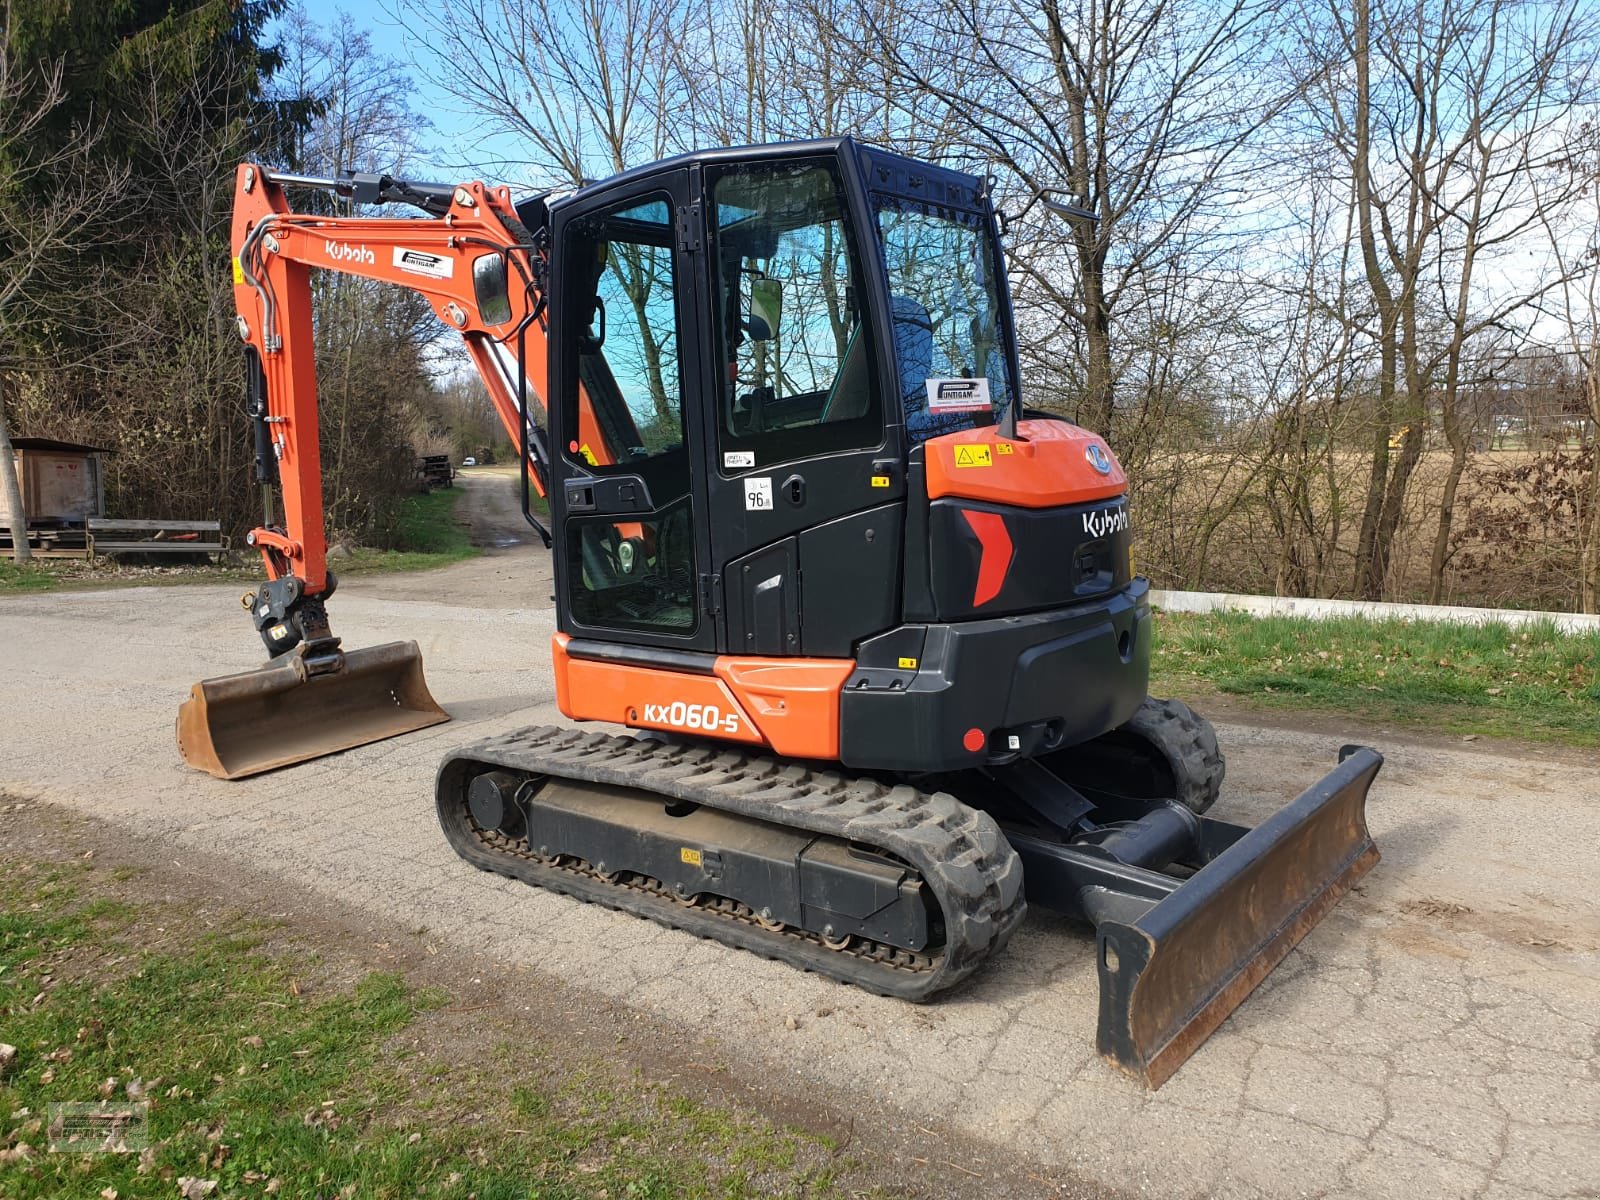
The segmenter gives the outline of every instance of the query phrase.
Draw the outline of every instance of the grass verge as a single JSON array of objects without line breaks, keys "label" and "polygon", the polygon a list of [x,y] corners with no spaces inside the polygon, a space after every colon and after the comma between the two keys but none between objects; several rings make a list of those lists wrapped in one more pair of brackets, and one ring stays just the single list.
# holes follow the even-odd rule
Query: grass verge
[{"label": "grass verge", "polygon": [[383,550],[360,548],[353,551],[351,557],[334,564],[339,575],[426,569],[448,565],[476,555],[479,551],[473,546],[467,528],[456,519],[455,510],[465,491],[459,488],[448,488],[405,498],[401,504],[396,531],[397,549]]},{"label": "grass verge", "polygon": [[1557,742],[1578,746],[1600,745],[1600,633],[1570,635],[1544,624],[1516,630],[1496,622],[1480,626],[1438,622],[1343,618],[1319,621],[1284,617],[1259,618],[1240,613],[1161,613],[1157,615],[1152,690],[1178,694],[1197,681],[1265,708],[1333,711],[1374,721],[1447,732]]},{"label": "grass verge", "polygon": [[19,565],[8,558],[0,559],[0,594],[11,593],[24,594],[51,590],[60,583],[60,575],[41,561],[32,561]]},{"label": "grass verge", "polygon": [[[242,911],[220,913],[175,900],[153,879],[146,899],[130,901],[118,882],[143,869],[11,858],[0,861],[0,1030],[17,1051],[0,1069],[0,1192],[11,1200],[61,1197],[334,1197],[637,1198],[861,1194],[852,1166],[820,1138],[788,1131],[752,1114],[707,1105],[570,1050],[539,1045],[537,1021],[507,1028],[475,1015],[467,1037],[449,1037],[451,995],[392,972],[370,972],[344,984],[331,976],[350,965],[336,947],[330,963],[274,925]],[[141,1100],[149,1109],[128,1153],[48,1153],[52,1103],[105,1099],[124,1109]]]}]

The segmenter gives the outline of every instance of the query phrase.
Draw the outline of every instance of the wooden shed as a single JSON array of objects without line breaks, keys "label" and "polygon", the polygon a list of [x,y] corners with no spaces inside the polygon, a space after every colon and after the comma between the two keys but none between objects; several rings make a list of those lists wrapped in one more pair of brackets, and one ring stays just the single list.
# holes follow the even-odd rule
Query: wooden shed
[{"label": "wooden shed", "polygon": [[[30,542],[37,553],[86,554],[86,533],[88,520],[105,516],[104,457],[108,452],[105,448],[41,438],[16,437],[12,439]],[[10,515],[4,492],[0,490],[0,546],[10,548]]]}]

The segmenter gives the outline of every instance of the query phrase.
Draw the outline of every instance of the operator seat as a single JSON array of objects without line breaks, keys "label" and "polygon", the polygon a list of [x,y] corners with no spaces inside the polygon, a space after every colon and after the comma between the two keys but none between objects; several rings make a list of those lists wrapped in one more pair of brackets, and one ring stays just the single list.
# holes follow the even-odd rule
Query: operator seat
[{"label": "operator seat", "polygon": [[908,439],[912,447],[942,433],[971,427],[971,414],[959,413],[934,415],[928,408],[927,381],[933,374],[934,343],[931,318],[926,307],[912,296],[892,295],[890,299],[902,403]]}]

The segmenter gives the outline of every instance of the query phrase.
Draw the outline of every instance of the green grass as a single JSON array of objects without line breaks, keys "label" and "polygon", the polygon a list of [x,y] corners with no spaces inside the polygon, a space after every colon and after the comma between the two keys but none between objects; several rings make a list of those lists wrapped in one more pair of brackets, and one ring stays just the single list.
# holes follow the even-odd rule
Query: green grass
[{"label": "green grass", "polygon": [[[85,863],[59,867],[0,860],[0,1028],[19,1053],[0,1079],[0,1192],[10,1200],[97,1195],[112,1187],[120,1198],[178,1196],[180,1177],[217,1181],[213,1196],[368,1197],[436,1196],[490,1200],[841,1195],[838,1172],[852,1169],[823,1140],[785,1131],[758,1117],[705,1105],[602,1063],[586,1062],[571,1045],[541,1050],[536,1025],[496,1038],[469,1036],[452,1051],[426,1027],[451,998],[398,975],[374,971],[342,989],[314,982],[325,972],[315,952],[274,947],[285,931],[235,913],[199,933],[193,909],[172,901],[135,903],[84,892],[109,885]],[[126,1097],[132,1083],[148,1101],[148,1152],[138,1153],[46,1153],[50,1103]]]},{"label": "green grass", "polygon": [[1152,689],[1179,694],[1196,680],[1264,707],[1332,711],[1371,720],[1455,733],[1558,742],[1580,746],[1600,745],[1600,633],[1566,636],[1547,623],[1516,630],[1498,623],[1479,626],[1437,622],[1344,618],[1322,621],[1293,618],[1258,618],[1239,613],[1159,614],[1157,618]]},{"label": "green grass", "polygon": [[59,585],[59,576],[40,560],[18,565],[8,557],[0,560],[0,594],[13,593],[21,594],[48,591]]},{"label": "green grass", "polygon": [[450,488],[405,498],[401,504],[397,525],[397,549],[383,550],[358,548],[351,557],[335,565],[336,573],[343,575],[370,572],[408,571],[443,566],[475,556],[479,551],[472,545],[467,528],[456,520],[455,509],[464,492],[459,488]]}]

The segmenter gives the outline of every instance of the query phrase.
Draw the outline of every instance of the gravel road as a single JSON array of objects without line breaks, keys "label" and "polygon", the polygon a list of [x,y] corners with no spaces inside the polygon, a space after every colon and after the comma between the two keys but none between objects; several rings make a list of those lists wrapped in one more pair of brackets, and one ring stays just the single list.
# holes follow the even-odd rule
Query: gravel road
[{"label": "gravel road", "polygon": [[[0,789],[93,815],[186,850],[212,853],[274,874],[286,892],[330,896],[431,931],[458,947],[571,980],[710,1041],[731,1072],[755,1088],[846,1097],[862,1119],[925,1134],[935,1150],[940,1128],[976,1136],[1095,1187],[1154,1197],[1600,1197],[1600,767],[1578,755],[1332,728],[1324,717],[1313,732],[1222,723],[1230,780],[1216,815],[1253,825],[1330,767],[1343,740],[1371,739],[1388,755],[1368,812],[1384,860],[1159,1093],[1145,1093],[1095,1057],[1093,945],[1081,929],[1039,912],[975,982],[934,1006],[909,1007],[628,917],[472,871],[448,850],[432,814],[432,772],[449,746],[523,725],[557,719],[547,661],[553,621],[547,560],[526,542],[440,572],[351,579],[330,606],[336,630],[351,647],[408,636],[420,642],[432,691],[456,719],[421,733],[251,780],[223,783],[184,769],[172,743],[172,719],[192,680],[255,666],[260,652],[232,586],[78,592],[0,600],[0,703],[9,736]],[[505,515],[504,475],[466,473],[470,512]]]}]

